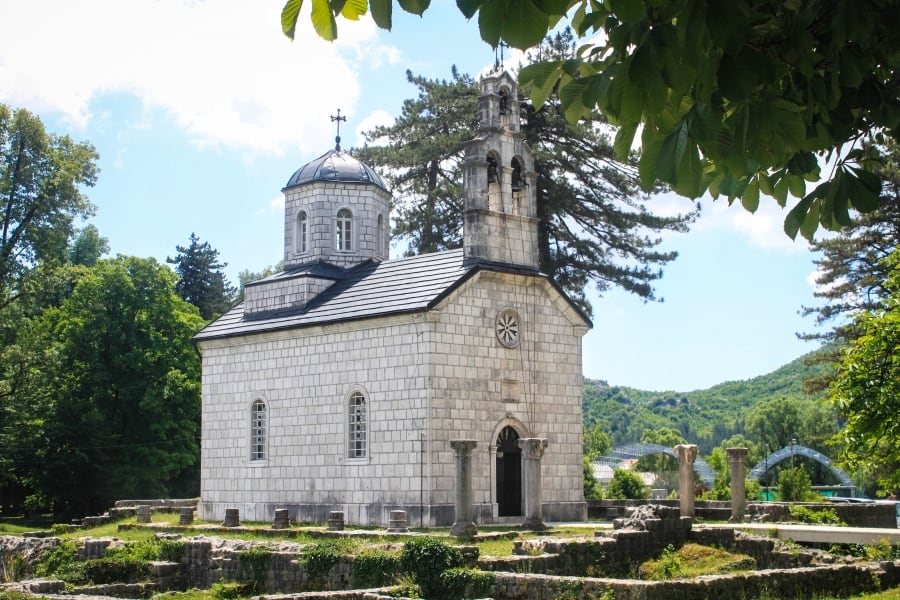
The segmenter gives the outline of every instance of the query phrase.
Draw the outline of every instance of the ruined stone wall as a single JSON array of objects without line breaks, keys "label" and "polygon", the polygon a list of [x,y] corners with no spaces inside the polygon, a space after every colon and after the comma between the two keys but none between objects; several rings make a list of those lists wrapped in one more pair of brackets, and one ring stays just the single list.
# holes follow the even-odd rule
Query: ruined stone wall
[{"label": "ruined stone wall", "polygon": [[[897,516],[895,504],[869,502],[863,503],[826,503],[794,503],[814,511],[819,511],[827,509],[833,510],[841,520],[851,527],[897,528]],[[790,516],[791,503],[766,502],[768,503],[751,503],[746,507],[753,521],[774,522],[797,521]]]}]

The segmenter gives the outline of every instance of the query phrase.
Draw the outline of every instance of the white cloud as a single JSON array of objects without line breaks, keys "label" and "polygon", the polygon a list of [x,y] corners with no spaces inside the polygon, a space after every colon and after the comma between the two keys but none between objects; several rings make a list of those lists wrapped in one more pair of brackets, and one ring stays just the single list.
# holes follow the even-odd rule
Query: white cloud
[{"label": "white cloud", "polygon": [[[360,120],[354,131],[361,143],[364,138],[362,134],[369,131],[379,126],[391,126],[394,122],[394,118],[391,114],[384,110],[376,110]],[[373,144],[386,144],[388,140],[382,139],[373,141]]]},{"label": "white cloud", "polygon": [[[396,60],[397,50],[379,43],[372,19],[340,22],[341,38],[332,44],[318,39],[313,33],[306,14],[302,14],[298,37],[293,43],[281,34],[279,18],[282,0],[247,2],[243,0],[95,0],[88,2],[53,0],[46,2],[7,2],[0,5],[0,57],[15,57],[0,60],[0,101],[41,113],[57,112],[82,129],[93,118],[92,102],[106,93],[126,93],[138,97],[145,108],[163,110],[199,145],[220,145],[276,155],[300,140],[323,140],[334,134],[328,116],[339,106],[352,113],[361,94],[353,68],[363,68],[377,62]],[[367,61],[353,60],[364,55]]]},{"label": "white cloud", "polygon": [[743,237],[753,245],[761,249],[792,252],[807,252],[809,247],[805,239],[798,235],[796,240],[792,240],[784,233],[783,224],[788,211],[782,208],[771,198],[761,197],[758,211],[751,213],[743,208],[738,200],[729,206],[726,198],[720,198],[714,201],[706,196],[702,201],[702,214],[694,226],[694,230],[713,229],[720,231],[731,231]]}]

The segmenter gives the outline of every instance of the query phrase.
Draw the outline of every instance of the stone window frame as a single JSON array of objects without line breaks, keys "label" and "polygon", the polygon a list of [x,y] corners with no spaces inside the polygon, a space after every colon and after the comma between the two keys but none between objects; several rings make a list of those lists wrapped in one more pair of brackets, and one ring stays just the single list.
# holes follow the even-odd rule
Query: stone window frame
[{"label": "stone window frame", "polygon": [[352,387],[346,396],[344,404],[346,410],[345,414],[346,434],[345,438],[346,446],[345,457],[349,463],[365,463],[369,461],[371,455],[370,451],[371,431],[369,425],[371,408],[370,395],[363,387],[358,385]]},{"label": "stone window frame", "polygon": [[[356,231],[354,220],[353,212],[348,206],[342,206],[335,212],[335,247],[338,252],[347,253],[355,251],[356,246],[354,238]],[[341,214],[346,212],[346,217]]]},{"label": "stone window frame", "polygon": [[385,219],[383,214],[378,214],[376,221],[376,245],[375,252],[376,256],[385,256],[383,249],[386,237],[385,232]]},{"label": "stone window frame", "polygon": [[255,394],[250,404],[249,411],[248,446],[248,458],[250,463],[254,465],[266,465],[269,457],[268,446],[269,432],[271,419],[269,403],[263,394]]},{"label": "stone window frame", "polygon": [[294,248],[295,254],[300,255],[309,253],[309,213],[305,208],[301,208],[296,213],[294,221]]}]

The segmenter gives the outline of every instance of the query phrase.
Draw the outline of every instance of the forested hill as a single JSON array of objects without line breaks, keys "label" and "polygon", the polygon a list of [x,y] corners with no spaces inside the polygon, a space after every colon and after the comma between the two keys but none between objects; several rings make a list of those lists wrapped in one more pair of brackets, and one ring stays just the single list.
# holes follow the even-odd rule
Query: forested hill
[{"label": "forested hill", "polygon": [[808,364],[807,359],[822,350],[801,357],[768,374],[742,381],[725,382],[710,388],[688,392],[651,392],[624,386],[610,386],[605,381],[585,379],[583,400],[585,425],[590,427],[598,422],[610,435],[613,446],[640,441],[643,430],[670,427],[679,430],[689,442],[699,444],[704,454],[735,433],[744,433],[744,421],[748,412],[758,403],[776,398],[787,397],[813,399],[802,391],[803,380],[821,374],[828,368],[822,363]]}]

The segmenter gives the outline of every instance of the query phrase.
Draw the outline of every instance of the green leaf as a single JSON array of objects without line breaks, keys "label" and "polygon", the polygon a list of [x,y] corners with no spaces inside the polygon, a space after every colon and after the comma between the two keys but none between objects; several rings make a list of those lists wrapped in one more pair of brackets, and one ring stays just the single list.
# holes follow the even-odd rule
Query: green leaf
[{"label": "green leaf", "polygon": [[632,122],[622,125],[617,131],[614,142],[614,150],[616,157],[623,161],[628,158],[638,126],[638,122]]},{"label": "green leaf", "polygon": [[458,8],[467,19],[471,19],[485,1],[483,0],[457,0],[456,4]]},{"label": "green leaf", "polygon": [[673,189],[679,194],[692,199],[702,195],[701,184],[703,173],[703,164],[697,146],[691,143],[683,153],[677,168],[676,179],[673,185]]},{"label": "green leaf", "polygon": [[550,16],[542,10],[531,0],[512,0],[507,6],[506,13],[501,23],[501,36],[507,43],[516,48],[523,49],[528,49],[542,42],[549,29]]},{"label": "green leaf", "polygon": [[810,207],[815,199],[812,193],[800,201],[788,214],[784,223],[784,231],[791,239],[795,239],[801,227],[806,220],[809,212]]},{"label": "green leaf", "polygon": [[282,30],[284,34],[292,40],[295,38],[296,26],[300,11],[304,0],[288,0],[282,9],[281,20]]},{"label": "green leaf", "polygon": [[370,0],[370,7],[373,19],[378,27],[390,31],[392,27],[392,0]]},{"label": "green leaf", "polygon": [[538,62],[527,66],[521,70],[518,77],[520,85],[523,89],[527,88],[533,104],[536,109],[540,109],[544,104],[552,92],[562,72],[560,63],[556,62]]},{"label": "green leaf", "polygon": [[367,13],[368,8],[368,4],[367,0],[346,0],[340,12],[341,16],[349,20],[359,20],[359,18]]},{"label": "green leaf", "polygon": [[783,208],[786,206],[789,189],[788,188],[787,173],[782,173],[781,177],[780,177],[774,187],[774,193],[773,195],[779,205]]},{"label": "green leaf", "polygon": [[337,29],[335,20],[330,6],[328,0],[312,0],[312,7],[311,20],[316,33],[323,39],[327,41],[334,41],[337,36]]},{"label": "green leaf", "polygon": [[647,191],[651,190],[658,178],[658,173],[657,166],[662,145],[662,138],[653,132],[649,127],[645,127],[642,134],[641,153],[638,166],[639,172],[639,176],[642,188]]},{"label": "green leaf", "polygon": [[417,15],[422,15],[427,10],[430,5],[430,0],[397,0],[403,10],[409,13]]},{"label": "green leaf", "polygon": [[505,16],[504,11],[504,0],[487,0],[480,8],[478,12],[478,17],[479,29],[482,39],[494,48],[498,47],[501,37],[501,30],[502,22]]},{"label": "green leaf", "polygon": [[852,168],[852,174],[847,175],[850,179],[850,188],[848,200],[853,207],[861,212],[866,213],[874,211],[878,208],[880,200],[882,180],[870,172],[857,168]]},{"label": "green leaf", "polygon": [[590,84],[582,79],[574,79],[566,82],[564,77],[560,84],[558,94],[563,111],[567,121],[571,124],[576,124],[580,118],[590,115],[592,108],[584,105],[583,98],[584,93]]},{"label": "green leaf", "polygon": [[662,144],[658,161],[658,176],[660,180],[670,183],[675,183],[678,179],[677,171],[688,144],[688,128],[686,122],[682,121],[674,130],[667,135]]},{"label": "green leaf", "polygon": [[607,0],[612,13],[616,15],[623,23],[632,24],[642,21],[646,14],[643,0]]},{"label": "green leaf", "polygon": [[759,184],[758,175],[751,178],[741,197],[741,203],[745,210],[751,213],[755,213],[758,209],[759,205]]},{"label": "green leaf", "polygon": [[786,176],[789,192],[794,196],[800,198],[804,197],[806,188],[804,179],[802,177],[789,173]]}]

